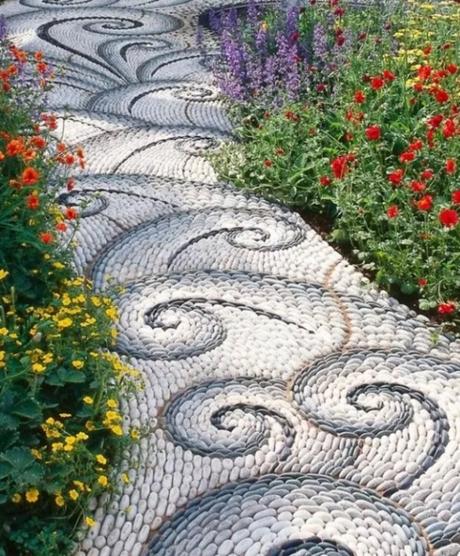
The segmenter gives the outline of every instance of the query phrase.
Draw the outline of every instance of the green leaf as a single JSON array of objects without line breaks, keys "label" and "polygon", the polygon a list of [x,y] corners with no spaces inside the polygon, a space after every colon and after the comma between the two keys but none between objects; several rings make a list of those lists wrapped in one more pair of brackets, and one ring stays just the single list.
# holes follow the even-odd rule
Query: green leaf
[{"label": "green leaf", "polygon": [[60,367],[57,372],[60,379],[65,382],[72,383],[85,383],[86,379],[85,373],[81,371],[76,371],[69,369],[64,368]]},{"label": "green leaf", "polygon": [[40,406],[36,400],[30,398],[23,401],[16,405],[12,413],[24,418],[33,420],[34,419],[41,420],[42,416],[42,412]]}]

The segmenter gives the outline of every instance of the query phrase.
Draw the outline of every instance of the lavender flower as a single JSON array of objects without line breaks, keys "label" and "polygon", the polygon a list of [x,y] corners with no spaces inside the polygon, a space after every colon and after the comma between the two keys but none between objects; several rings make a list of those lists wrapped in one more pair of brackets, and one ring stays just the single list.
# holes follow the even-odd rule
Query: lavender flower
[{"label": "lavender flower", "polygon": [[329,52],[327,35],[326,31],[324,27],[321,23],[317,23],[314,27],[313,34],[313,63],[321,65],[325,63],[327,56]]}]

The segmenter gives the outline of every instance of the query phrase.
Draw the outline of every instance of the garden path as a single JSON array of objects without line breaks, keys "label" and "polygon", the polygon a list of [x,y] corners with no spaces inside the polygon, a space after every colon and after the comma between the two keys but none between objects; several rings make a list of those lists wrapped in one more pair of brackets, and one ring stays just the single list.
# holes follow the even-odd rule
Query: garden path
[{"label": "garden path", "polygon": [[117,298],[120,311],[118,353],[141,371],[146,387],[124,403],[125,424],[141,426],[146,434],[127,452],[122,469],[129,475],[129,485],[120,481],[119,491],[93,503],[97,525],[83,532],[78,554],[92,556],[182,555],[186,556],[245,555],[456,555],[460,553],[460,346],[429,328],[427,321],[367,285],[361,276],[294,213],[218,183],[205,156],[231,135],[229,122],[195,42],[197,20],[213,3],[203,0],[10,0],[1,6],[16,41],[26,49],[44,51],[48,59],[64,69],[49,99],[52,109],[70,116],[61,124],[66,142],[84,146],[89,162],[74,191],[61,197],[63,204],[81,206],[82,221],[77,233],[76,264],[101,289],[113,282],[126,286]]}]

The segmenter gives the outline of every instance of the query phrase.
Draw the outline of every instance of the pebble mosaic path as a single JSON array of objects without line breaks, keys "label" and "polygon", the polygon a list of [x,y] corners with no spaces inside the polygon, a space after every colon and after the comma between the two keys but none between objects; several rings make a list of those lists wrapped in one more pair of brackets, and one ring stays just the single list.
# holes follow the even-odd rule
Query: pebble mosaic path
[{"label": "pebble mosaic path", "polygon": [[197,18],[213,6],[208,0],[9,0],[0,7],[17,42],[25,49],[45,51],[47,59],[64,68],[49,99],[52,109],[70,116],[61,124],[66,142],[84,146],[89,164],[73,192],[60,196],[62,204],[80,207],[83,218],[77,234],[76,265],[101,289],[114,282],[126,286],[118,301],[120,312],[118,353],[141,371],[146,387],[124,403],[125,422],[147,430],[140,443],[131,448],[122,465],[131,480],[117,492],[93,503],[97,524],[82,534],[77,556],[221,556],[225,555],[268,556],[409,556],[413,555],[454,556],[460,554],[460,345],[432,329],[425,320],[366,284],[363,278],[294,213],[218,183],[205,155],[231,136],[229,122],[195,42]]}]

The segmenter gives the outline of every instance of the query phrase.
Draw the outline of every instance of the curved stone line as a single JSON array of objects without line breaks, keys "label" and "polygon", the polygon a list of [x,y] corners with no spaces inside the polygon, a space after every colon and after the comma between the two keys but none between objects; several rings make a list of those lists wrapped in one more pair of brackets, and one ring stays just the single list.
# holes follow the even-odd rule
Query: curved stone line
[{"label": "curved stone line", "polygon": [[[416,367],[417,361],[429,363],[438,366],[445,366],[445,361],[417,352],[409,352],[374,350],[361,351],[356,350],[348,352],[342,352],[329,355],[299,373],[292,383],[292,397],[299,410],[306,418],[317,426],[331,434],[347,438],[382,437],[403,429],[413,420],[414,408],[405,401],[405,397],[415,401],[429,414],[434,426],[435,433],[417,470],[402,482],[383,490],[384,496],[390,496],[400,490],[407,489],[433,465],[438,461],[445,451],[449,440],[450,425],[446,414],[435,401],[418,390],[401,383],[395,378],[395,382],[384,382],[377,380],[349,387],[345,393],[345,399],[349,406],[368,415],[365,422],[352,417],[348,422],[346,416],[339,415],[335,418],[325,408],[309,406],[315,382],[321,383],[319,377],[326,375],[331,376],[336,372],[346,368],[347,362],[354,363],[354,358],[363,360],[376,356],[386,361],[395,368],[399,368],[392,360],[400,359],[403,366],[405,362],[413,363]],[[368,423],[374,412],[384,409],[384,403],[380,401],[369,406],[359,402],[360,396],[371,393],[378,395],[386,392],[403,405],[401,412],[396,414],[389,422],[377,423]],[[453,371],[460,376],[460,366],[452,365]]]},{"label": "curved stone line", "polygon": [[[384,541],[393,554],[405,554],[408,546],[412,556],[429,556],[431,552],[430,542],[426,534],[414,521],[411,515],[388,500],[369,489],[359,488],[350,481],[332,479],[323,475],[287,473],[279,475],[267,475],[263,477],[225,486],[191,502],[175,514],[170,521],[163,524],[149,544],[148,554],[152,556],[169,556],[182,553],[188,554],[199,548],[206,538],[207,556],[218,556],[220,548],[224,547],[228,554],[245,554],[250,547],[257,546],[259,555],[279,554],[278,549],[289,542],[298,542],[299,538],[319,537],[350,552],[338,552],[339,556],[347,556],[355,552],[361,556],[377,553],[373,541],[379,545]],[[372,524],[372,538],[365,526],[364,515]],[[257,534],[260,529],[266,536]]]},{"label": "curved stone line", "polygon": [[153,140],[142,146],[137,148],[132,151],[115,166],[113,167],[112,172],[117,173],[121,166],[124,164],[134,156],[140,153],[145,151],[154,146],[173,141],[178,141],[182,139],[187,140],[196,139],[209,138],[205,136],[185,135],[180,135],[161,139]]},{"label": "curved stone line", "polygon": [[[134,29],[143,27],[145,25],[140,21],[126,17],[114,16],[107,16],[95,15],[92,17],[80,16],[50,21],[38,27],[36,31],[38,37],[46,42],[56,47],[81,57],[106,70],[124,82],[126,77],[112,66],[105,63],[91,55],[66,44],[51,36],[50,32],[53,28],[70,22],[85,21],[92,23],[97,23],[101,21],[113,22],[117,22],[121,25],[127,23],[132,26],[128,28],[119,27],[119,30]],[[172,16],[168,16],[175,25],[175,30],[180,29],[183,24],[178,20]],[[170,31],[169,29],[165,31],[157,31],[154,35],[159,35]],[[93,32],[88,26],[82,26],[86,30]],[[121,38],[126,36],[122,33],[120,33]]]},{"label": "curved stone line", "polygon": [[354,552],[344,545],[328,539],[316,537],[310,537],[304,540],[298,539],[287,541],[279,546],[274,548],[267,553],[267,556],[295,556],[297,553],[300,556],[318,556],[322,555],[327,556],[355,556]]}]

